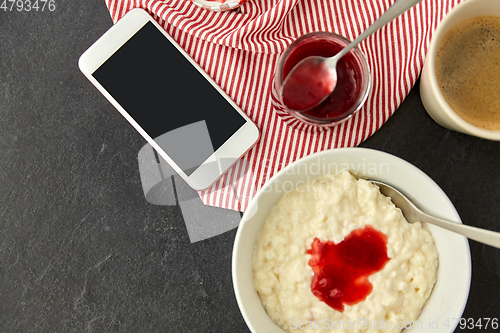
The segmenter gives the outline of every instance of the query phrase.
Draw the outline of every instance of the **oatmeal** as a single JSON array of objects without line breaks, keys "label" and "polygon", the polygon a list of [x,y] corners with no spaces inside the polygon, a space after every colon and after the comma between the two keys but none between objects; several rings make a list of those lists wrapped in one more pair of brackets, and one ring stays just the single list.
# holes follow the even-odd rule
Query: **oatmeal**
[{"label": "oatmeal", "polygon": [[[349,172],[344,170],[337,175],[326,176],[285,194],[274,208],[265,223],[254,250],[253,262],[254,286],[270,318],[287,332],[323,332],[327,329],[333,329],[337,332],[400,332],[407,323],[416,321],[435,283],[438,263],[438,253],[432,236],[420,222],[409,224],[399,209],[370,182],[354,178]],[[365,263],[382,260],[376,269],[367,270],[365,276],[358,270],[339,264],[357,261],[353,256],[359,256],[355,252],[373,254],[374,250],[351,250],[342,250],[343,245],[367,232],[381,238],[376,244],[380,259],[366,258]],[[329,267],[331,277],[325,276],[325,259],[320,258],[317,250],[321,244],[340,248],[336,253],[349,253],[351,257],[347,259],[335,259],[334,265]],[[345,296],[364,287],[362,294],[354,292],[357,296]],[[338,274],[340,270],[346,274]],[[355,277],[347,281],[351,275]]]}]

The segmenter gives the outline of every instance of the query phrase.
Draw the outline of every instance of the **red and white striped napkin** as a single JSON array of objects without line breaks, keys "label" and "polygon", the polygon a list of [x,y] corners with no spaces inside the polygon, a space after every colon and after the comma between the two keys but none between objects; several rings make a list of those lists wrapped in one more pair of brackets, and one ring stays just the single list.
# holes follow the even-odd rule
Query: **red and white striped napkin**
[{"label": "red and white striped napkin", "polygon": [[381,127],[399,106],[418,78],[429,42],[437,25],[448,11],[462,0],[425,0],[365,40],[359,47],[367,55],[373,78],[373,89],[365,105],[353,118],[332,129],[314,133],[294,128],[282,120],[272,108],[271,89],[275,67],[280,55],[293,40],[306,33],[314,31],[328,31],[338,33],[352,40],[380,16],[396,0],[250,0],[235,10],[224,12],[213,12],[200,8],[188,0],[105,0],[114,22],[118,21],[130,9],[140,7],[151,13],[166,30],[240,107],[257,125],[261,132],[261,141],[244,156],[243,163],[238,164],[210,189],[199,193],[202,199],[208,205],[244,211],[256,191],[274,174],[291,162],[315,152],[333,148],[357,146]]}]

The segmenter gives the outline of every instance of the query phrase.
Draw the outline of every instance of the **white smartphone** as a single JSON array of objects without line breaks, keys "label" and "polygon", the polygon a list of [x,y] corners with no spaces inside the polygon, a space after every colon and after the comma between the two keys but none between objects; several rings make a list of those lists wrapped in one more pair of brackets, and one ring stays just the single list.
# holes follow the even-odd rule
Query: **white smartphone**
[{"label": "white smartphone", "polygon": [[111,103],[193,189],[202,190],[210,186],[259,140],[259,132],[256,126],[238,107],[164,30],[147,12],[141,9],[133,9],[112,27],[89,48],[79,59],[79,67],[84,74]]}]

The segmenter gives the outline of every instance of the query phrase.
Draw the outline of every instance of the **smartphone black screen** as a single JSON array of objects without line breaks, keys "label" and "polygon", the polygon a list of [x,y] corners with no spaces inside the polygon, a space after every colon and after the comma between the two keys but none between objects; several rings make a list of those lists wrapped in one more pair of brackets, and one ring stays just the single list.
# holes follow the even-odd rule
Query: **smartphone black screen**
[{"label": "smartphone black screen", "polygon": [[142,128],[189,177],[203,162],[238,130],[245,123],[245,119],[230,105],[198,71],[152,23],[148,22],[93,73],[94,77]]}]

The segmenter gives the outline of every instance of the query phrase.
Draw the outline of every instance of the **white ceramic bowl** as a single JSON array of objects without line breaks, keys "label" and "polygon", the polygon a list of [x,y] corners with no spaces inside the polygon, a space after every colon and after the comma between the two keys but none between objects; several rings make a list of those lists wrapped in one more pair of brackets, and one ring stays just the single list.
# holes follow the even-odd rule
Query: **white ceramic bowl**
[{"label": "white ceramic bowl", "polygon": [[203,0],[191,0],[194,4],[204,9],[211,11],[225,11],[232,10],[240,6],[240,5],[249,0],[228,0],[222,3],[217,1]]},{"label": "white ceramic bowl", "polygon": [[[413,165],[395,156],[375,150],[359,148],[344,148],[325,151],[308,156],[291,164],[277,174],[261,188],[250,204],[241,221],[235,239],[232,262],[232,275],[236,298],[242,314],[248,326],[253,333],[283,333],[282,329],[275,325],[267,315],[253,286],[252,271],[252,263],[253,249],[261,229],[270,211],[286,191],[290,191],[296,183],[302,183],[342,169],[348,169],[357,177],[379,180],[393,185],[407,195],[418,206],[430,214],[461,223],[459,216],[450,200],[434,181]],[[423,323],[423,330],[414,328],[405,330],[405,333],[427,332],[440,333],[450,333],[454,331],[458,321],[461,317],[468,298],[471,278],[471,265],[469,245],[466,238],[457,234],[431,225],[429,229],[434,236],[439,253],[438,277],[435,287],[418,320]],[[430,326],[437,322],[437,327]]]}]

